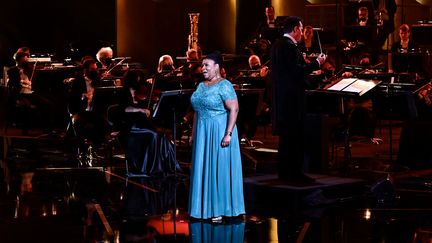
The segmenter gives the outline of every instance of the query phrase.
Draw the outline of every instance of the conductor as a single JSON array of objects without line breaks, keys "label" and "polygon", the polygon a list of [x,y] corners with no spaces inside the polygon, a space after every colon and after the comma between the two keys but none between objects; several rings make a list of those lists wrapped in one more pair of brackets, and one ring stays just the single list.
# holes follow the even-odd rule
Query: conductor
[{"label": "conductor", "polygon": [[313,71],[319,69],[326,59],[326,55],[320,53],[316,60],[306,63],[297,45],[302,39],[303,31],[303,25],[302,21],[299,17],[291,16],[284,20],[283,38],[279,39],[273,46],[271,50],[272,72],[273,83],[272,88],[273,97],[272,102],[272,123],[273,133],[279,136],[279,141],[278,176],[280,180],[298,183],[310,183],[315,180],[303,173],[304,151],[303,136],[304,138],[305,96],[305,88],[307,76]]}]

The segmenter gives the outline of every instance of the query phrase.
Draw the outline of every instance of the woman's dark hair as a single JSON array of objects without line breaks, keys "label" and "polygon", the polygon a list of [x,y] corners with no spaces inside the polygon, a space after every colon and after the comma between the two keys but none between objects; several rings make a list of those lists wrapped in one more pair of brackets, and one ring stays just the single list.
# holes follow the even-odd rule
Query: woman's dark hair
[{"label": "woman's dark hair", "polygon": [[123,77],[123,83],[122,81],[123,88],[127,89],[131,88],[135,90],[138,90],[140,86],[139,80],[142,79],[143,79],[144,73],[139,70],[130,70],[126,72]]},{"label": "woman's dark hair", "polygon": [[217,63],[221,69],[223,66],[223,58],[220,52],[221,51],[215,51],[211,53],[206,56],[205,59],[209,59],[214,61],[216,65]]}]

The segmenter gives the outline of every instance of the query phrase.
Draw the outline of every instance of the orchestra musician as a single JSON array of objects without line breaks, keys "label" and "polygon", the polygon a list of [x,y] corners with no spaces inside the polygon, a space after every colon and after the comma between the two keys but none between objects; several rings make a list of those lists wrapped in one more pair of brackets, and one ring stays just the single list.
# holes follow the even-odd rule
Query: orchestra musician
[{"label": "orchestra musician", "polygon": [[202,68],[200,59],[201,59],[197,50],[193,49],[189,49],[186,53],[186,63],[181,67],[183,79],[188,81],[188,82],[193,84],[193,87],[197,87],[195,86],[204,79],[202,72]]},{"label": "orchestra musician", "polygon": [[258,55],[262,62],[267,62],[270,58],[270,49],[272,44],[278,38],[282,36],[282,34],[275,21],[275,11],[273,6],[270,5],[265,8],[265,13],[266,19],[260,22],[252,38],[247,45],[247,49],[248,51],[247,55]]},{"label": "orchestra musician", "polygon": [[268,28],[273,28],[277,27],[275,25],[275,12],[274,7],[270,5],[265,8],[265,12],[267,20],[267,24]]},{"label": "orchestra musician", "polygon": [[258,103],[258,118],[257,115],[257,107],[253,101],[247,99],[250,97],[245,96],[239,101],[242,106],[242,108],[239,114],[237,122],[240,135],[240,143],[249,145],[253,147],[253,138],[257,130],[258,120],[262,120],[265,119],[269,120],[270,112],[269,106],[270,102],[268,100],[270,93],[270,87],[269,87],[271,80],[267,77],[269,73],[269,69],[267,65],[262,65],[259,56],[255,55],[251,55],[248,59],[249,69],[244,72],[240,72],[239,76],[247,79],[248,83],[257,86],[262,86],[259,88],[265,88],[264,93],[264,100],[260,103]]},{"label": "orchestra musician", "polygon": [[123,67],[121,65],[124,61],[128,59],[129,58],[124,57],[124,58],[117,62],[113,58],[113,51],[111,47],[103,47],[96,53],[96,58],[98,61],[97,66],[98,64],[99,72],[101,73],[100,78],[103,79],[111,78],[120,77],[124,74],[124,70],[126,70],[129,68],[127,65]]},{"label": "orchestra musician", "polygon": [[120,100],[120,111],[124,114],[125,122],[128,130],[132,128],[152,128],[151,119],[154,109],[160,95],[160,91],[152,90],[148,82],[144,81],[146,80],[144,74],[141,70],[128,70],[125,74],[122,81],[122,88],[123,86],[122,94]]},{"label": "orchestra musician", "polygon": [[[28,111],[30,108],[35,107],[40,111],[42,128],[44,133],[48,133],[51,131],[53,123],[53,117],[50,111],[51,111],[52,103],[47,99],[33,92],[32,87],[32,81],[35,77],[36,66],[28,62],[29,56],[30,56],[28,48],[21,48],[13,55],[17,65],[7,70],[8,78],[8,82],[7,82],[9,93],[9,103],[11,105],[10,109],[20,107]],[[22,127],[23,134],[28,134],[30,123],[30,117],[23,117],[23,129]],[[25,112],[25,116],[30,115],[29,112]]]},{"label": "orchestra musician", "polygon": [[159,59],[157,70],[158,73],[163,73],[170,72],[174,70],[175,70],[174,61],[173,63],[173,58],[169,55],[162,55]]},{"label": "orchestra musician", "polygon": [[388,73],[415,73],[416,76],[415,79],[418,79],[421,74],[423,73],[423,69],[422,64],[420,53],[418,53],[418,44],[411,40],[411,33],[409,25],[403,23],[399,28],[399,41],[393,43],[391,50],[391,55],[389,58],[389,66]]},{"label": "orchestra musician", "polygon": [[91,141],[95,147],[99,146],[103,140],[105,129],[105,122],[103,118],[103,114],[98,114],[93,111],[93,100],[95,88],[97,88],[100,84],[100,79],[98,73],[97,61],[93,59],[85,59],[82,66],[83,68],[83,72],[78,74],[72,81],[68,106],[68,110],[71,115],[73,125],[78,137],[82,143],[79,145],[84,145],[84,139],[91,139]]},{"label": "orchestra musician", "polygon": [[337,77],[335,71],[335,67],[334,62],[327,58],[321,66],[319,70],[313,71],[311,75],[309,76],[307,84],[307,89],[311,90],[318,89],[325,89],[332,85],[337,79]]},{"label": "orchestra musician", "polygon": [[394,42],[391,49],[392,52],[406,53],[410,52],[415,51],[417,50],[418,46],[410,37],[411,37],[411,33],[409,25],[405,24],[402,24],[399,28],[399,41]]},{"label": "orchestra musician", "polygon": [[262,77],[264,78],[268,76],[269,70],[268,66],[265,65],[261,65],[261,61],[258,55],[251,55],[248,60],[249,65],[250,69],[256,71],[260,71],[258,72],[252,72],[250,76],[253,77]]},{"label": "orchestra musician", "polygon": [[113,51],[111,47],[103,47],[97,52],[96,56],[98,68],[100,68],[106,70],[110,68],[113,63],[112,62],[113,55]]},{"label": "orchestra musician", "polygon": [[315,39],[313,27],[308,25],[304,27],[303,35],[304,37],[301,42],[298,43],[298,46],[301,52],[305,54],[310,62],[309,57],[313,56],[315,58],[321,51],[319,45]]},{"label": "orchestra musician", "polygon": [[271,41],[269,42],[274,42],[278,36],[277,37],[278,32],[277,27],[275,21],[275,11],[273,6],[270,5],[265,7],[265,14],[266,18],[264,22],[263,20],[259,25],[256,32],[256,39],[265,39]]},{"label": "orchestra musician", "polygon": [[356,25],[363,26],[376,26],[376,23],[374,19],[369,17],[369,10],[367,7],[363,6],[361,7],[359,7],[357,12],[358,14],[356,21]]}]

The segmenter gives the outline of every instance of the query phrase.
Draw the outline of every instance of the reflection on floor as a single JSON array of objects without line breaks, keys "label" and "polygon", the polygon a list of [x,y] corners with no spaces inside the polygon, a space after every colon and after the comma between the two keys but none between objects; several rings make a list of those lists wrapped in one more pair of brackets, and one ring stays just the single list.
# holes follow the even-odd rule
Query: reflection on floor
[{"label": "reflection on floor", "polygon": [[107,148],[96,151],[99,155],[92,167],[80,167],[76,157],[76,149],[62,136],[57,134],[40,137],[28,137],[12,136],[13,131],[9,130],[2,140],[3,150],[0,175],[0,242],[260,242],[430,242],[432,238],[432,169],[410,170],[402,166],[395,166],[394,162],[398,149],[401,126],[394,126],[392,133],[392,153],[389,148],[389,129],[384,125],[379,134],[384,143],[378,144],[366,139],[350,140],[349,145],[339,141],[330,144],[327,153],[320,166],[323,172],[312,171],[311,175],[317,179],[317,183],[310,185],[280,184],[276,179],[276,139],[259,128],[256,138],[264,144],[254,147],[243,146],[244,183],[247,214],[240,218],[227,218],[221,223],[214,224],[204,221],[190,221],[187,214],[189,183],[189,148],[179,145],[177,152],[183,172],[173,176],[162,178],[125,178],[125,166],[121,156],[109,158]]}]

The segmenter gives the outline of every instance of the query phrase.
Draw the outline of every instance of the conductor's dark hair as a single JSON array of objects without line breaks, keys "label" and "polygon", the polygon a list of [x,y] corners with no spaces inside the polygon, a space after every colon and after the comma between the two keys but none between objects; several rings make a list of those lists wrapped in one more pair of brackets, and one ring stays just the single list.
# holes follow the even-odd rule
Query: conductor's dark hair
[{"label": "conductor's dark hair", "polygon": [[300,25],[300,22],[302,22],[302,19],[300,17],[294,16],[290,16],[286,18],[283,23],[284,28],[284,33],[291,33],[294,29],[295,27]]}]

